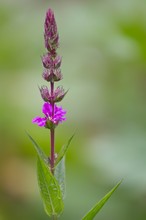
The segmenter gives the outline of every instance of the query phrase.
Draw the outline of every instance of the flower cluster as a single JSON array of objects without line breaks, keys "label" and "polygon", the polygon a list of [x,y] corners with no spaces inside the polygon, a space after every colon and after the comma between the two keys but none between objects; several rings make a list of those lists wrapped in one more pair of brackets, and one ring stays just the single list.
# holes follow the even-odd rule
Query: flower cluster
[{"label": "flower cluster", "polygon": [[50,129],[57,125],[61,122],[66,120],[65,116],[66,112],[61,108],[63,107],[59,107],[54,103],[59,102],[63,99],[67,92],[64,91],[63,87],[60,86],[55,89],[54,88],[54,83],[55,81],[59,81],[62,79],[62,75],[60,67],[61,65],[62,60],[61,56],[58,55],[56,51],[59,46],[59,37],[56,23],[53,11],[49,9],[46,14],[45,22],[44,27],[44,34],[45,46],[47,50],[47,53],[42,56],[42,62],[44,69],[42,76],[47,82],[50,82],[50,88],[49,90],[47,86],[41,86],[40,91],[42,98],[45,102],[43,106],[42,111],[46,117],[42,118],[38,116],[33,119],[32,122],[38,124],[38,126],[45,127]]}]

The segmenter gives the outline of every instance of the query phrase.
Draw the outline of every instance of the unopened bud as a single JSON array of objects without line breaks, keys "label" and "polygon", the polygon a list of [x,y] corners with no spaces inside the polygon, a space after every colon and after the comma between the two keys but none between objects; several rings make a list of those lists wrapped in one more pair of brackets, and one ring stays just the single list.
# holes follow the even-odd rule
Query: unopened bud
[{"label": "unopened bud", "polygon": [[50,94],[48,89],[47,86],[42,86],[40,89],[39,87],[41,95],[44,101],[47,102],[51,102],[52,100],[51,94]]},{"label": "unopened bud", "polygon": [[48,69],[52,67],[53,66],[53,62],[52,58],[50,54],[45,54],[42,58],[42,62],[44,67]]},{"label": "unopened bud", "polygon": [[45,46],[50,52],[57,49],[59,45],[59,36],[57,31],[57,27],[53,11],[50,9],[49,9],[46,14],[45,22],[44,27],[45,32],[44,35],[45,42]]},{"label": "unopened bud", "polygon": [[61,86],[57,87],[57,88],[54,92],[54,102],[59,102],[63,99],[67,92],[68,91],[65,92],[62,86]]},{"label": "unopened bud", "polygon": [[59,68],[61,65],[62,60],[61,56],[57,55],[54,60],[53,63],[55,68]]},{"label": "unopened bud", "polygon": [[62,78],[61,70],[59,69],[55,69],[54,72],[53,80],[56,81],[60,81]]},{"label": "unopened bud", "polygon": [[43,99],[45,102],[49,102],[52,103],[50,102],[56,103],[54,102],[59,102],[63,99],[67,92],[67,91],[65,92],[62,86],[57,87],[55,91],[54,91],[52,95],[47,86],[42,86],[40,89],[39,87],[41,95]]},{"label": "unopened bud", "polygon": [[62,77],[61,70],[59,69],[45,69],[42,75],[45,80],[49,82],[52,81],[58,81],[62,79]]}]

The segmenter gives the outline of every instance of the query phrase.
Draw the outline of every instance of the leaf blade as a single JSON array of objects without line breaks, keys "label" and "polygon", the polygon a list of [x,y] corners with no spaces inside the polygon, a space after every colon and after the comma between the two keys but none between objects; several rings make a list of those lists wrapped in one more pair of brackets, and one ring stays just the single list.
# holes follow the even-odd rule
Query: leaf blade
[{"label": "leaf blade", "polygon": [[67,143],[68,144],[63,145],[63,146],[59,153],[55,163],[55,166],[57,166],[57,165],[62,159],[67,151],[70,144],[72,140],[75,135],[75,132],[69,139]]},{"label": "leaf blade", "polygon": [[117,185],[110,190],[100,201],[96,203],[94,207],[92,208],[91,209],[82,219],[83,220],[92,220],[104,205],[114,192],[119,186],[122,182],[122,179],[121,181],[117,183]]},{"label": "leaf blade", "polygon": [[64,206],[62,198],[62,194],[60,188],[60,187],[56,179],[52,174],[49,168],[44,162],[43,160],[38,157],[37,166],[38,183],[40,191],[41,196],[43,201],[45,210],[48,216],[58,216],[62,213]]},{"label": "leaf blade", "polygon": [[40,147],[28,132],[26,132],[27,135],[33,144],[34,148],[36,151],[39,157],[47,164],[48,164],[48,158],[47,157]]},{"label": "leaf blade", "polygon": [[65,177],[65,155],[60,162],[59,162],[55,168],[55,170],[54,174],[60,186],[60,187],[62,194],[63,200],[65,197],[66,190]]}]

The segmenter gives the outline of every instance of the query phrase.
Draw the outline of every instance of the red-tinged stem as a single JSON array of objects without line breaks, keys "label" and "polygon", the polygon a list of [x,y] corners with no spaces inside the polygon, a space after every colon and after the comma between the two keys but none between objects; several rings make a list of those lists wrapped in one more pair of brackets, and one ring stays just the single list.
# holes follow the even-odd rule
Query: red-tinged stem
[{"label": "red-tinged stem", "polygon": [[55,140],[54,142],[55,138],[54,140],[55,134],[55,130],[53,129],[50,130],[51,145],[51,156],[50,161],[51,171],[53,175],[54,173],[54,167],[55,153],[55,142],[54,144]]},{"label": "red-tinged stem", "polygon": [[[54,90],[54,82],[50,82],[51,86],[51,95],[53,98]],[[54,102],[51,103],[52,107],[52,116],[54,116]]]},{"label": "red-tinged stem", "polygon": [[[52,174],[54,174],[54,169],[55,155],[55,130],[56,129],[52,128],[50,130],[50,135],[51,149],[51,150],[50,165]],[[54,88],[54,82],[52,82],[50,83],[51,89],[51,95],[53,98]],[[54,102],[51,102],[52,108],[52,119],[54,115]]]}]

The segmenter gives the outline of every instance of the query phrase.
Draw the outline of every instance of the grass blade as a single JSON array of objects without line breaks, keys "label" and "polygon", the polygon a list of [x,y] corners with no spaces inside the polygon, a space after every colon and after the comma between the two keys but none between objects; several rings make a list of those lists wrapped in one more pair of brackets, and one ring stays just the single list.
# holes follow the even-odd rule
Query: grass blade
[{"label": "grass blade", "polygon": [[81,219],[83,220],[93,220],[93,219],[104,205],[114,192],[119,186],[121,184],[122,180],[116,185],[116,186],[112,188],[112,190],[107,193],[93,208]]}]

